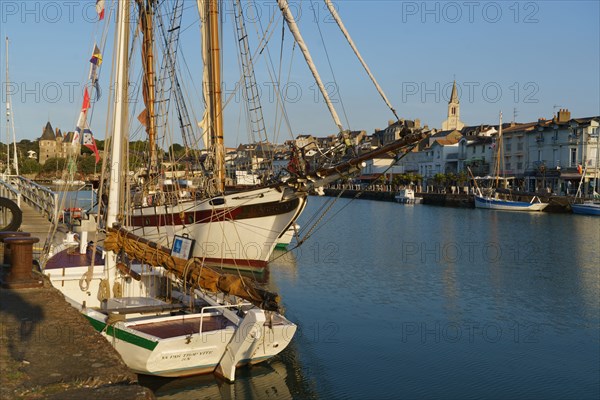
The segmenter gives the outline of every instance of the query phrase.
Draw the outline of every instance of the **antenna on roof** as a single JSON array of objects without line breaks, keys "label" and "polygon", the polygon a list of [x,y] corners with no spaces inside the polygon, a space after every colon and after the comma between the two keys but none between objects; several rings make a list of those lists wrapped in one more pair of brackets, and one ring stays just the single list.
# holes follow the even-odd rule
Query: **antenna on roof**
[{"label": "antenna on roof", "polygon": [[553,115],[555,116],[557,115],[556,112],[557,107],[558,109],[562,107],[561,105],[554,105],[553,108]]},{"label": "antenna on roof", "polygon": [[518,115],[518,111],[516,107],[513,110],[513,121],[511,122],[515,123]]}]

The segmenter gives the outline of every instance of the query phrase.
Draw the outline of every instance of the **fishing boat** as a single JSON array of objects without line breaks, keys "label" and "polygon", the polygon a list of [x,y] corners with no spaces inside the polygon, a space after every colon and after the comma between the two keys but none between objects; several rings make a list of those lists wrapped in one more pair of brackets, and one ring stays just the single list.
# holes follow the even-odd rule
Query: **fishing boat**
[{"label": "fishing boat", "polygon": [[128,80],[130,1],[118,1],[117,22],[112,120],[108,137],[110,151],[104,163],[108,170],[108,186],[102,188],[107,194],[106,203],[101,205],[98,216],[104,220],[100,244],[88,243],[84,228],[77,244],[72,235],[62,243],[51,246],[42,262],[43,271],[71,305],[79,310],[119,353],[127,366],[137,373],[168,377],[175,377],[214,372],[233,382],[237,367],[267,360],[285,349],[294,336],[297,327],[282,315],[278,296],[262,288],[252,280],[238,275],[224,274],[205,265],[202,260],[192,256],[193,240],[186,236],[174,237],[171,249],[131,233],[118,223],[127,211],[124,193],[126,182],[121,162],[124,158],[124,144],[128,129]]},{"label": "fishing boat", "polygon": [[475,208],[508,211],[537,212],[542,211],[547,207],[548,203],[543,203],[538,196],[533,196],[529,202],[523,201],[517,201],[510,199],[508,195],[503,194],[502,196],[495,190],[499,188],[499,182],[507,183],[507,178],[500,176],[503,169],[502,119],[502,118],[502,114],[500,112],[498,137],[496,143],[496,153],[495,172],[494,177],[495,185],[489,188],[482,189],[477,184],[474,177],[477,193],[475,196]]}]

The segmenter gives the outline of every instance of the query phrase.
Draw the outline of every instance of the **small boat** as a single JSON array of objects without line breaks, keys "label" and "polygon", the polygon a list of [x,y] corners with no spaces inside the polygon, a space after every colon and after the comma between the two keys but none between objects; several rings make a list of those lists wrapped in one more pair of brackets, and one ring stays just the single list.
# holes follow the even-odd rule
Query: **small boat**
[{"label": "small boat", "polygon": [[574,214],[587,215],[600,215],[600,202],[595,202],[590,201],[580,204],[572,204],[571,207]]},{"label": "small boat", "polygon": [[277,240],[276,250],[277,249],[287,249],[288,246],[296,235],[296,234],[299,230],[301,226],[296,223],[295,223],[285,231]]},{"label": "small boat", "polygon": [[533,196],[529,202],[525,201],[517,201],[506,198],[500,198],[496,191],[500,186],[499,181],[506,182],[510,178],[500,177],[501,167],[503,160],[502,125],[502,113],[500,113],[499,122],[499,129],[496,150],[496,156],[494,180],[496,181],[495,187],[486,188],[487,192],[485,195],[481,188],[477,186],[478,193],[475,197],[475,208],[509,211],[515,211],[534,212],[543,211],[548,205],[548,203],[542,203],[538,196]]},{"label": "small boat", "polygon": [[534,196],[530,202],[507,200],[500,199],[488,196],[475,195],[475,204],[476,208],[510,211],[529,211],[533,212],[538,211],[543,211],[547,207],[548,203],[542,203],[538,196]]},{"label": "small boat", "polygon": [[420,198],[415,198],[414,190],[413,190],[409,188],[404,188],[406,189],[400,189],[396,195],[395,196],[395,201],[402,204],[415,204],[420,203],[422,199]]}]

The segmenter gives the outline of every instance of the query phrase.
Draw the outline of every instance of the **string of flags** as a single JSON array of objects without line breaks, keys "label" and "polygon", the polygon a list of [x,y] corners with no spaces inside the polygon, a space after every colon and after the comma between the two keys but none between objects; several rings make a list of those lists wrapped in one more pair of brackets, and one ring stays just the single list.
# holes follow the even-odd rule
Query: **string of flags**
[{"label": "string of flags", "polygon": [[[87,112],[91,107],[91,100],[90,91],[85,86],[82,105],[74,134],[72,140],[72,145],[82,144],[94,153],[96,165],[100,160],[100,156],[95,139],[87,121]],[[99,69],[102,63],[102,54],[97,44],[94,44],[94,48],[90,60],[90,66],[89,79],[95,91],[95,100],[97,101],[100,97],[99,74]],[[97,0],[95,6],[99,21],[104,20],[105,8],[105,0]]]},{"label": "string of flags", "polygon": [[72,140],[72,144],[77,144],[81,143],[92,151],[95,156],[95,163],[97,164],[100,160],[99,152],[91,130],[87,122],[87,112],[91,105],[90,102],[90,98],[87,86],[84,90],[84,97],[80,113],[75,131]]}]

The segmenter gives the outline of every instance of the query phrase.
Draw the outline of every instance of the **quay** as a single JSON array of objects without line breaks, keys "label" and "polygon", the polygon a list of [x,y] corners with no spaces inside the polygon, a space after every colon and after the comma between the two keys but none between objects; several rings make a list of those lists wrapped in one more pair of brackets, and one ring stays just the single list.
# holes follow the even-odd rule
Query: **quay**
[{"label": "quay", "polygon": [[[38,255],[57,221],[56,196],[49,190],[30,181],[21,181],[14,177],[10,180],[0,179],[0,194],[5,198],[12,200],[17,207],[3,213],[3,223],[15,227],[14,221],[19,220],[19,233],[0,232],[0,257],[2,261],[0,276],[3,284],[0,290],[0,399],[28,398],[59,399],[129,399],[142,400],[155,398],[150,390],[138,384],[137,375],[127,368],[118,354],[106,339],[99,334],[79,312],[66,302],[64,296],[39,272],[33,268],[33,256]],[[17,236],[27,236],[29,248],[24,273],[18,265],[23,258],[8,260],[9,254],[16,255],[15,241],[4,237]],[[26,276],[26,281],[11,282],[11,278]],[[5,247],[11,243],[11,252],[5,253]]]},{"label": "quay", "polygon": [[[421,204],[451,207],[475,208],[474,195],[470,193],[447,193],[425,192],[416,192],[414,197],[423,199]],[[396,191],[386,190],[363,190],[355,188],[349,189],[328,188],[323,191],[326,196],[333,197],[353,198],[379,201],[396,202]],[[569,200],[566,196],[561,196],[544,193],[534,194],[539,197],[542,202],[549,203],[544,212],[557,213],[570,213],[571,211]],[[513,193],[517,201],[530,201],[533,195],[528,193]]]}]

